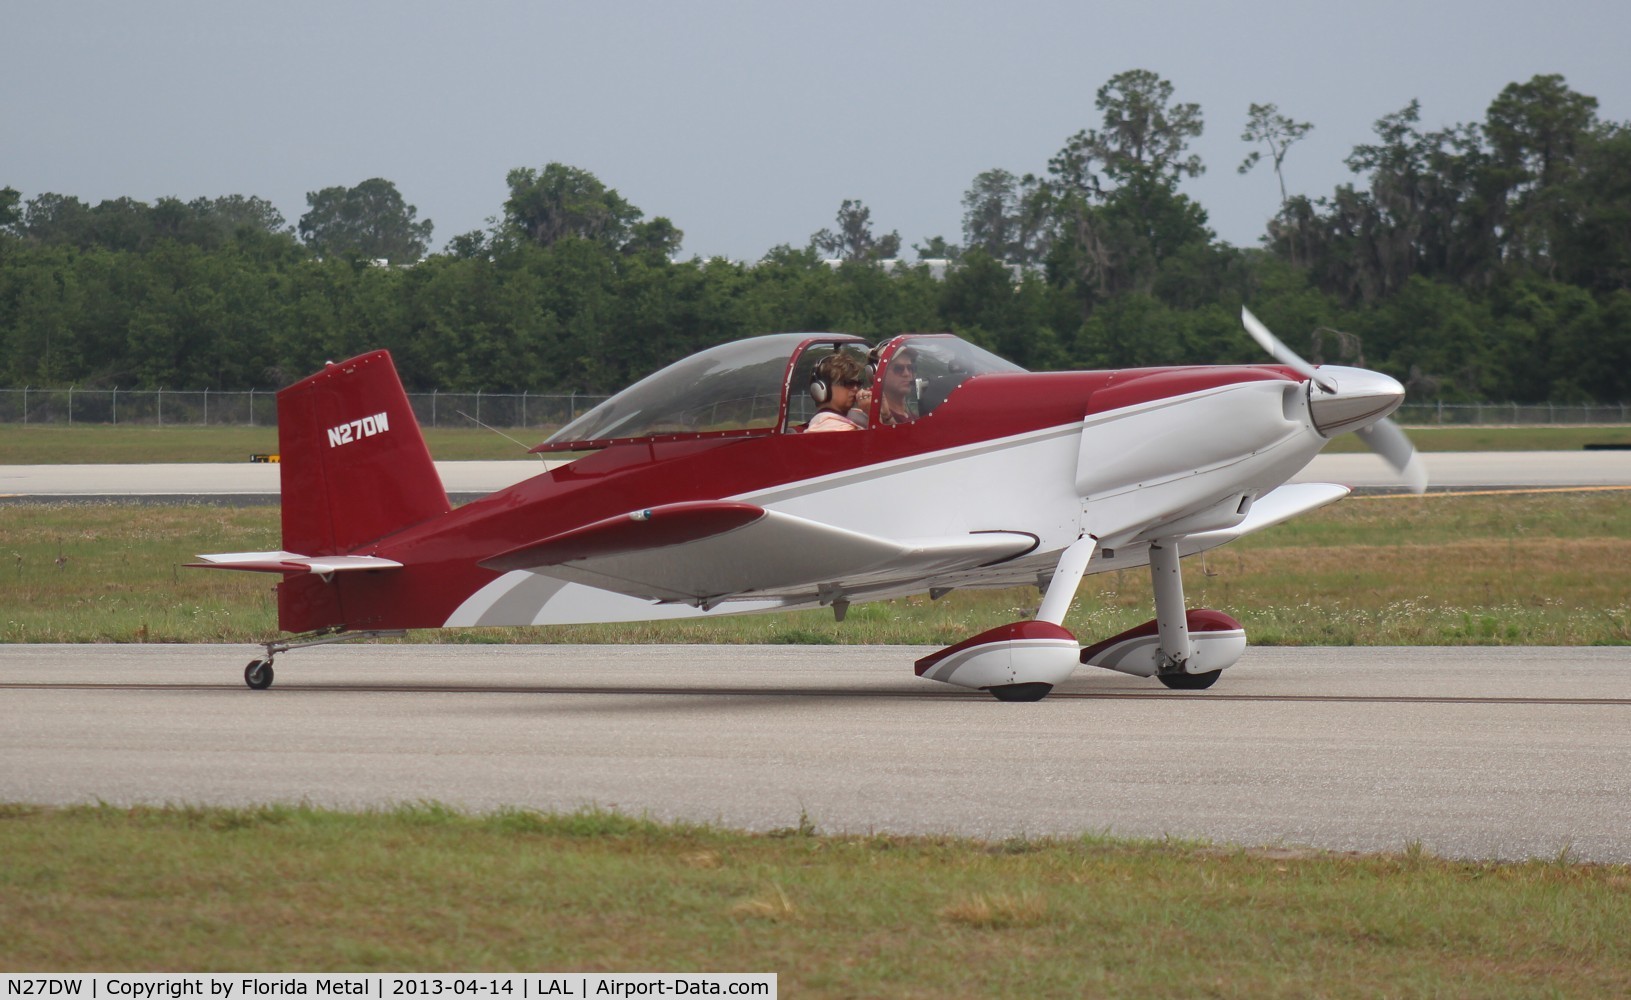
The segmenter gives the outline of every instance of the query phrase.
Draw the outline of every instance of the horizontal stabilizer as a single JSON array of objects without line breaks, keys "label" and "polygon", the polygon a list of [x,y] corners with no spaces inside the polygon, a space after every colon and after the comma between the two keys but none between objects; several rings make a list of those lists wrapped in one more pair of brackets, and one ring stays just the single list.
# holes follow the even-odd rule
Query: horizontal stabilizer
[{"label": "horizontal stabilizer", "polygon": [[1038,539],[1025,532],[991,531],[936,538],[892,539],[866,534],[746,503],[705,501],[667,505],[610,518],[508,550],[480,562],[483,567],[503,571],[524,570],[649,600],[711,605],[719,600],[749,598],[807,598],[818,592],[835,594],[898,579],[914,579],[981,566],[1019,556],[1035,548]]},{"label": "horizontal stabilizer", "polygon": [[199,554],[201,562],[186,564],[189,568],[211,568],[292,574],[313,574],[326,575],[336,572],[366,570],[384,570],[401,568],[402,564],[388,559],[370,556],[342,555],[311,557],[285,551]]}]

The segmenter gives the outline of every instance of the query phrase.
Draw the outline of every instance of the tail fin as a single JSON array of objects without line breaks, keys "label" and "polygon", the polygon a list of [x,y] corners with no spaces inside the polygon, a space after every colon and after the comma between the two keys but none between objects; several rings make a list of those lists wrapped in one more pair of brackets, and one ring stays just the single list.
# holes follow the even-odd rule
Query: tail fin
[{"label": "tail fin", "polygon": [[333,365],[279,392],[277,396],[282,497],[282,544],[286,550],[310,557],[339,554],[449,511],[451,507],[388,351],[380,350]]}]

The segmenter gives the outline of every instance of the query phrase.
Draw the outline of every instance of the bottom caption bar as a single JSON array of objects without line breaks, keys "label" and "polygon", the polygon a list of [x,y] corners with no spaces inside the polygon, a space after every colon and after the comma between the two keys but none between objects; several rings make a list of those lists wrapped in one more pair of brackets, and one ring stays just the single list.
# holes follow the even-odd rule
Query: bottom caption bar
[{"label": "bottom caption bar", "polygon": [[534,1000],[538,998],[653,997],[701,997],[705,996],[775,998],[778,994],[776,973],[586,973],[554,972],[517,974],[377,973],[362,974],[174,973],[0,974],[4,986],[0,998],[29,997],[82,1000],[182,1000],[186,998],[212,998],[216,1000],[259,1000],[286,997],[369,997],[387,1000],[406,998],[487,998],[491,1000]]}]

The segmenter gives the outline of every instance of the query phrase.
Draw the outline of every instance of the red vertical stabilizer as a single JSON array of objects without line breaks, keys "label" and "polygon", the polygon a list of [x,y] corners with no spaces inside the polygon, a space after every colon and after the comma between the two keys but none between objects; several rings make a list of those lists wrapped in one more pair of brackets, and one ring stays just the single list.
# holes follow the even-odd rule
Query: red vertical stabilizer
[{"label": "red vertical stabilizer", "polygon": [[388,351],[379,350],[333,365],[279,392],[278,411],[282,505],[282,544],[286,550],[306,556],[339,555],[449,511],[451,507]]}]

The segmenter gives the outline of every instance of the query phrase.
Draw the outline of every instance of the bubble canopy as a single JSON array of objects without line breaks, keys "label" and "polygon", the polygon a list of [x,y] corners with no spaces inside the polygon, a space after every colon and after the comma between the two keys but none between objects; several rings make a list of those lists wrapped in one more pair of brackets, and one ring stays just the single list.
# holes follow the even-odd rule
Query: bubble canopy
[{"label": "bubble canopy", "polygon": [[[759,436],[797,429],[812,411],[804,388],[817,360],[839,349],[865,359],[871,345],[855,335],[827,333],[784,333],[758,337],[709,348],[666,367],[619,392],[558,430],[533,451],[558,452],[599,448],[622,442],[712,437]],[[920,370],[929,370],[941,383],[940,399],[964,379],[988,372],[1019,372],[1023,369],[949,334],[908,334],[889,339],[872,354],[886,367],[890,358],[909,346]]]}]

